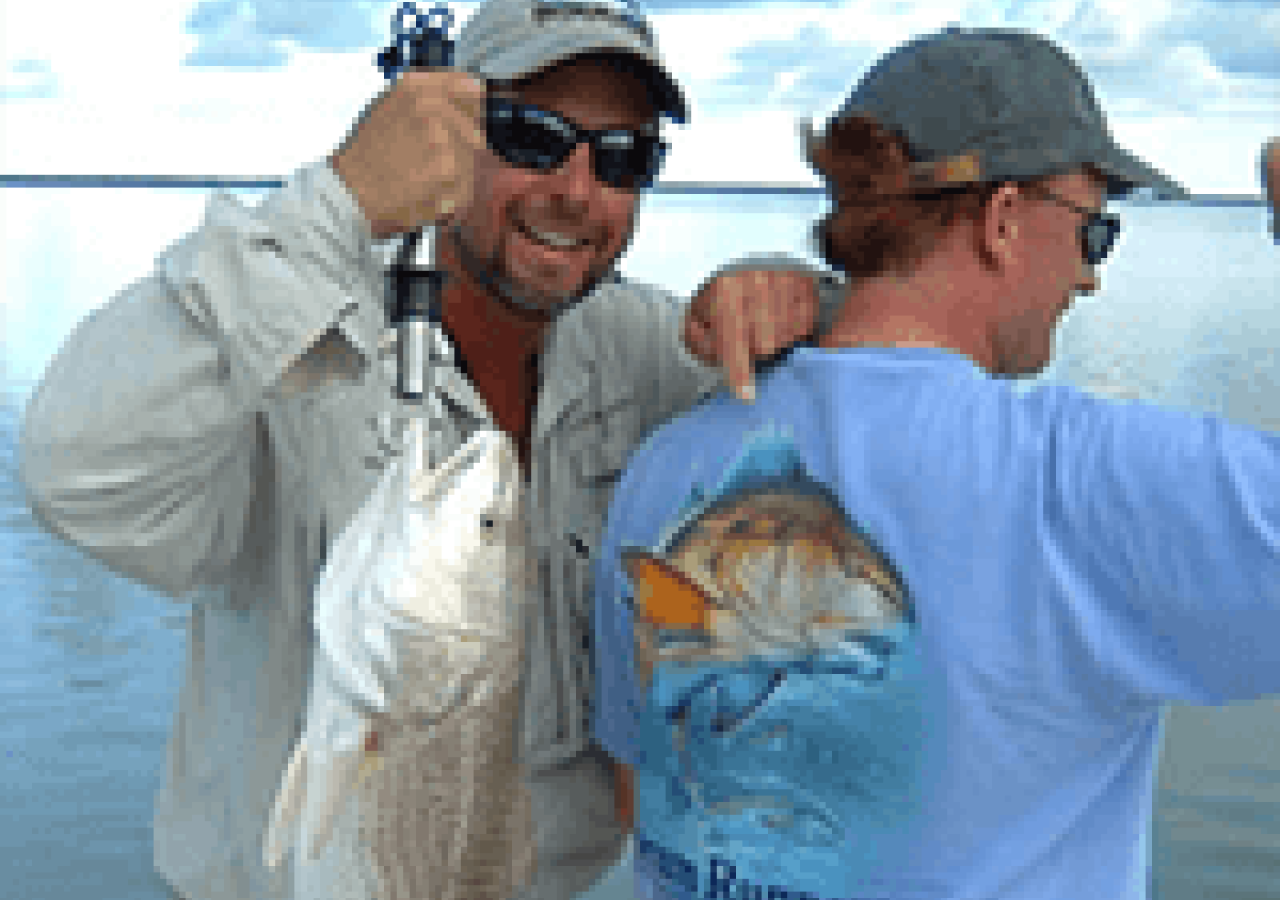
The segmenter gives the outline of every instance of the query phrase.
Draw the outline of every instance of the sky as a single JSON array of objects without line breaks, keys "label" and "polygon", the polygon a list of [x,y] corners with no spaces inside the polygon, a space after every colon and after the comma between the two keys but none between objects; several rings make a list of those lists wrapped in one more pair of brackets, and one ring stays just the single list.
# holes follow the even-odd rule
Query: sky
[{"label": "sky", "polygon": [[[650,0],[642,5],[649,13],[663,57],[691,101],[691,124],[667,129],[672,148],[662,177],[667,181],[818,184],[802,157],[795,125],[803,118],[826,119],[877,57],[908,39],[949,25],[1025,27],[1061,44],[1089,74],[1117,141],[1199,194],[1259,195],[1258,156],[1261,144],[1280,130],[1280,3],[1275,0],[834,0],[830,2],[715,0]],[[112,3],[60,0],[55,4],[21,2],[0,5],[0,174],[133,174],[279,178],[330,153],[383,82],[373,57],[388,41],[397,0],[139,0]],[[450,4],[462,22],[477,3]]]}]

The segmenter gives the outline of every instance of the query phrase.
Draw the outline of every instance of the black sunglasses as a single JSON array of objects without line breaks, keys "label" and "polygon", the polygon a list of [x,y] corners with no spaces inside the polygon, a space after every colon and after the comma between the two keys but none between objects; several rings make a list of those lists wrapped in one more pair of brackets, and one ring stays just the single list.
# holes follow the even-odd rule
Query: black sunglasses
[{"label": "black sunglasses", "polygon": [[505,97],[491,95],[487,102],[486,130],[489,148],[510,165],[550,172],[562,164],[583,141],[590,142],[593,174],[600,182],[612,188],[631,191],[650,188],[661,166],[669,146],[655,134],[621,129],[588,130],[550,111]]},{"label": "black sunglasses", "polygon": [[1042,188],[1037,188],[1027,192],[1061,205],[1088,217],[1080,227],[1080,239],[1085,261],[1094,266],[1100,264],[1108,255],[1120,230],[1120,219],[1117,215],[1098,212],[1081,207]]}]

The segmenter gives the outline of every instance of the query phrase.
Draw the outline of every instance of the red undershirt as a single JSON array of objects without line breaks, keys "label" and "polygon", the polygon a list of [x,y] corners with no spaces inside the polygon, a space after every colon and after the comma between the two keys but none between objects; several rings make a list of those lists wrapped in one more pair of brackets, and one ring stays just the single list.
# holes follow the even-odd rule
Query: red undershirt
[{"label": "red undershirt", "polygon": [[441,316],[445,329],[456,348],[462,368],[488,406],[499,428],[512,437],[516,443],[523,473],[528,479],[531,434],[538,387],[537,363],[543,335],[549,322],[549,318],[522,320],[504,310],[494,309],[492,300],[473,291],[466,285],[457,285],[447,292]]}]

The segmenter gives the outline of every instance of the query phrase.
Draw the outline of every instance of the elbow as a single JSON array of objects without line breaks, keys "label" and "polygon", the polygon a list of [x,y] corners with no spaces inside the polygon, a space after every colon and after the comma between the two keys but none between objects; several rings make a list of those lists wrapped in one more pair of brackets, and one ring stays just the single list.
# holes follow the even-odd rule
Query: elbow
[{"label": "elbow", "polygon": [[[42,529],[70,543],[110,569],[176,600],[195,588],[224,581],[243,542],[246,516],[248,471],[213,473],[188,470],[182,478],[167,475],[177,467],[108,466],[109,451],[93,454],[39,442],[38,431],[23,435],[17,475],[33,519]],[[235,462],[225,462],[223,468],[235,468]]]}]

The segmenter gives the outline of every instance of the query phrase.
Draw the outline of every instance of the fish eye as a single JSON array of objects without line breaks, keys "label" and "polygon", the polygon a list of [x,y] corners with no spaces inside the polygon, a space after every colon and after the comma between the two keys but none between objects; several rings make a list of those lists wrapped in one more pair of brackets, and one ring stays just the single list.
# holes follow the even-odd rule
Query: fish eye
[{"label": "fish eye", "polygon": [[492,529],[494,526],[494,520],[488,516],[484,516],[481,520],[481,524],[483,528],[488,529]]}]

